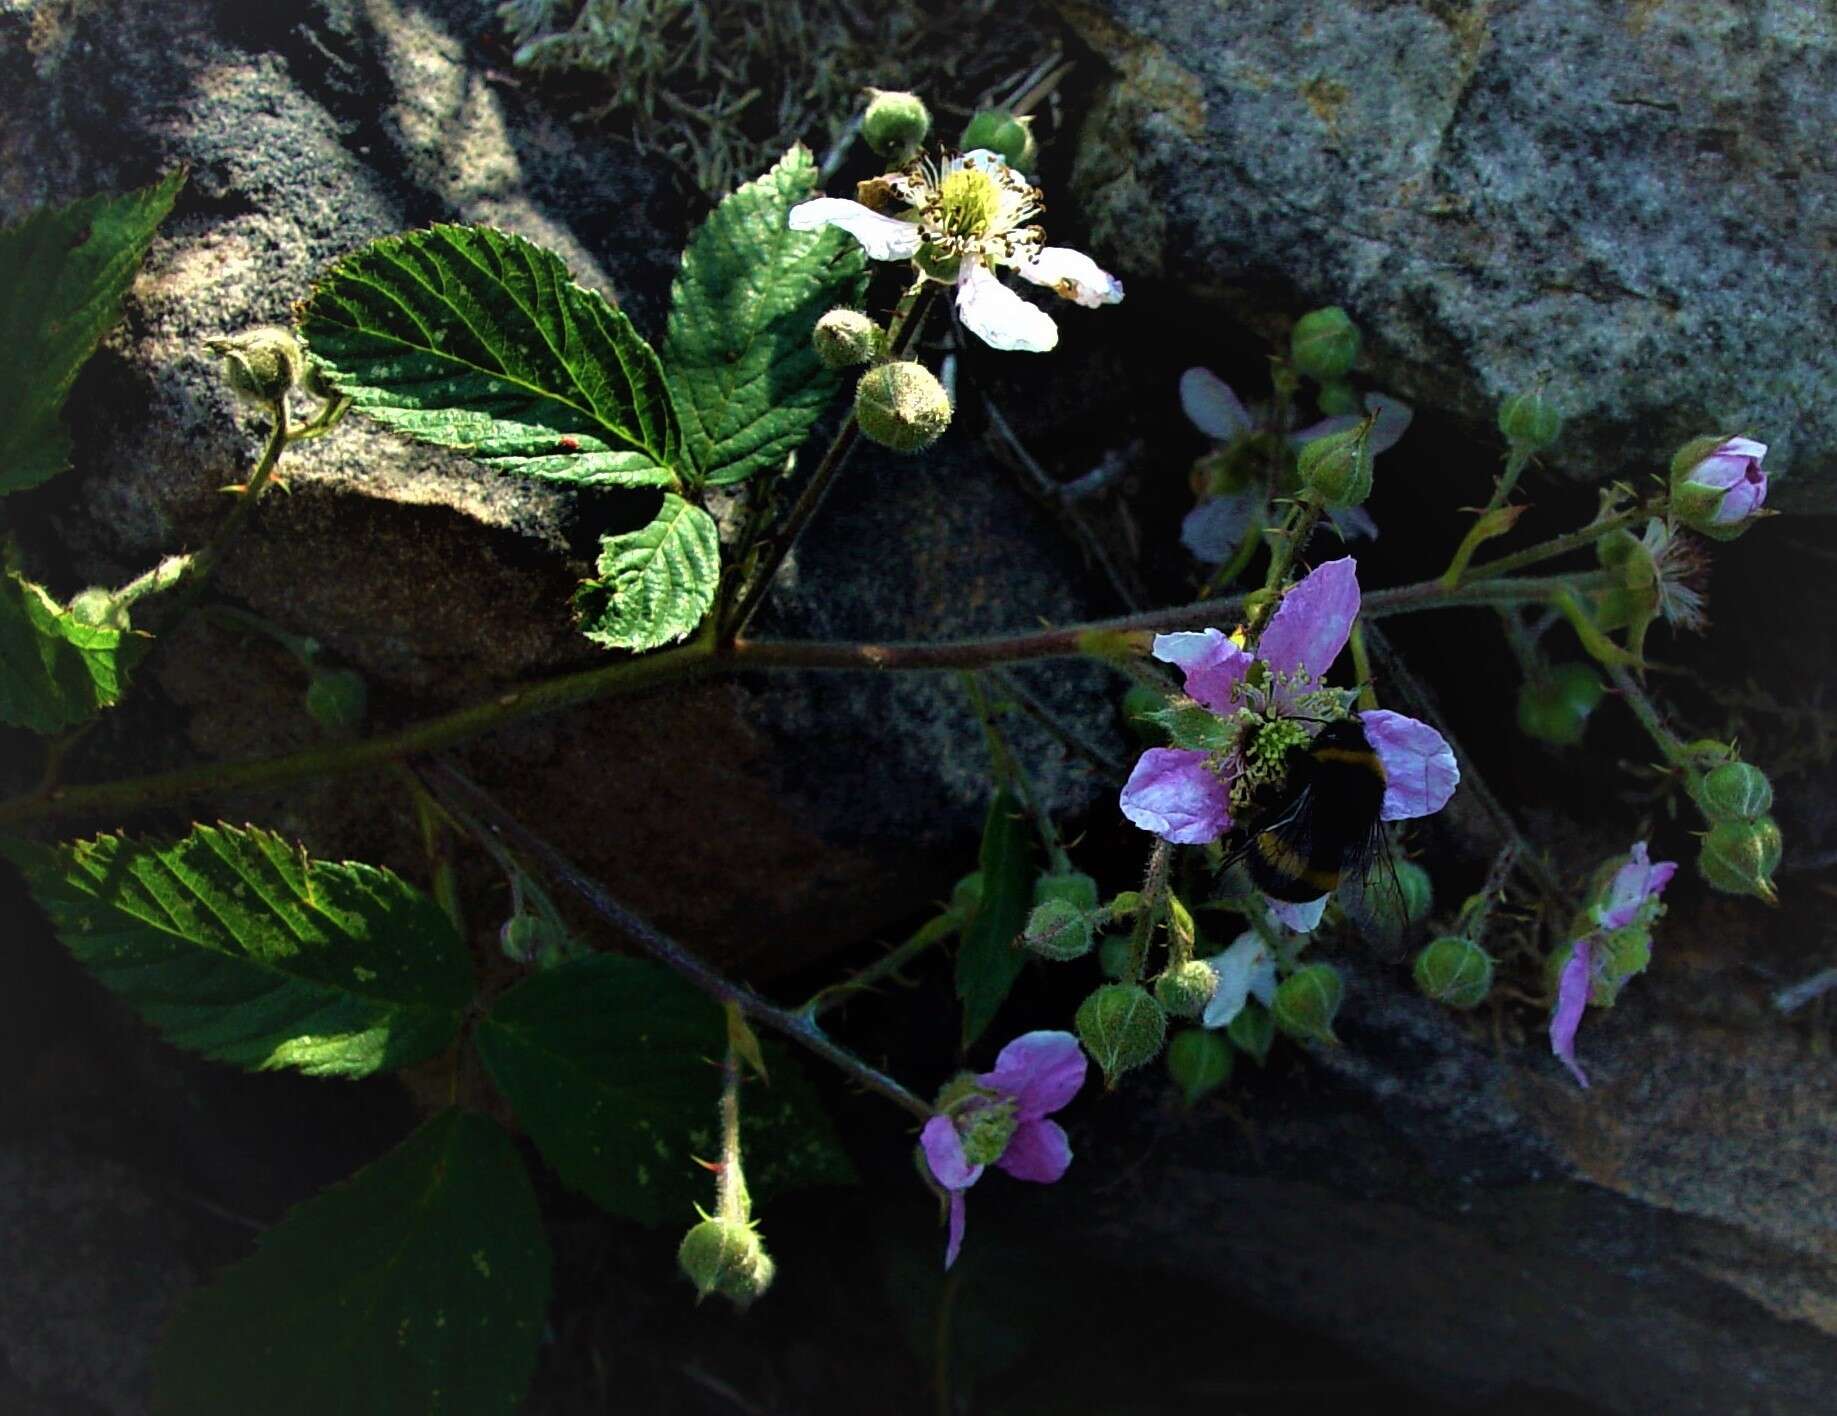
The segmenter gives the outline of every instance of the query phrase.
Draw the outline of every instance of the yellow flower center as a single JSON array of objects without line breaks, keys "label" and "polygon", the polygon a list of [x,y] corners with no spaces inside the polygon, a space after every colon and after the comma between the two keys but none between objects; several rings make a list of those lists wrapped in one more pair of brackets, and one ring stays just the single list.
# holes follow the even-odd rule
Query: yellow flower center
[{"label": "yellow flower center", "polygon": [[987,234],[1000,208],[1000,192],[994,179],[986,172],[968,167],[951,172],[943,178],[938,191],[939,217],[943,232],[953,236],[974,237]]}]

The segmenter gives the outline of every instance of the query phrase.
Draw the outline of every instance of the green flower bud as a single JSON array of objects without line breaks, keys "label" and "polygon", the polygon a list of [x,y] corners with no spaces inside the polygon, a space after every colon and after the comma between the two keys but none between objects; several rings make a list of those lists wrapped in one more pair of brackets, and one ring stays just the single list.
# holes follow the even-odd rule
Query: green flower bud
[{"label": "green flower bud", "polygon": [[1486,999],[1493,983],[1494,964],[1489,954],[1474,941],[1454,936],[1444,936],[1433,941],[1421,950],[1414,961],[1413,972],[1418,988],[1428,998],[1458,1009],[1471,1009]]},{"label": "green flower bud", "polygon": [[1343,1001],[1344,985],[1339,972],[1328,964],[1314,964],[1298,970],[1280,983],[1270,1012],[1277,1029],[1296,1039],[1338,1043],[1331,1025]]},{"label": "green flower bud", "polygon": [[1344,381],[1335,381],[1322,385],[1316,400],[1321,414],[1329,416],[1360,414],[1363,410],[1363,405],[1352,385]]},{"label": "green flower bud", "polygon": [[1049,900],[1061,900],[1089,914],[1098,910],[1098,883],[1089,875],[1078,871],[1059,874],[1044,874],[1035,879],[1034,900],[1036,904],[1043,904]]},{"label": "green flower bud", "polygon": [[862,121],[861,131],[864,139],[877,155],[896,163],[905,161],[917,151],[930,132],[931,118],[926,105],[915,94],[874,89]]},{"label": "green flower bud", "polygon": [[1360,342],[1359,332],[1344,310],[1336,305],[1309,312],[1296,321],[1291,333],[1291,361],[1297,370],[1323,384],[1341,380],[1351,371],[1357,358]]},{"label": "green flower bud", "polygon": [[309,714],[320,727],[329,732],[340,733],[352,731],[361,725],[367,713],[367,687],[363,677],[348,669],[314,671],[305,695],[305,705]]},{"label": "green flower bud", "polygon": [[1022,943],[1028,949],[1046,958],[1064,961],[1082,957],[1093,949],[1094,936],[1091,916],[1066,900],[1050,899],[1033,908],[1022,936]]},{"label": "green flower bud", "polygon": [[1252,1058],[1259,1067],[1263,1065],[1273,1044],[1275,1032],[1275,1023],[1270,1011],[1254,999],[1250,999],[1226,1028],[1226,1035],[1234,1046]]},{"label": "green flower bud", "polygon": [[1767,814],[1773,802],[1773,791],[1769,780],[1761,770],[1746,762],[1730,761],[1712,770],[1701,779],[1696,791],[1696,800],[1705,817],[1713,824],[1728,821],[1752,821]]},{"label": "green flower bud", "polygon": [[1361,504],[1370,495],[1374,463],[1370,443],[1372,420],[1368,418],[1358,426],[1311,440],[1302,447],[1298,460],[1298,474],[1303,485],[1328,508],[1343,508]]},{"label": "green flower bud", "polygon": [[72,598],[67,607],[68,612],[78,623],[93,627],[126,632],[131,627],[129,609],[110,589],[98,586],[85,589]]},{"label": "green flower bud", "polygon": [[1768,447],[1742,436],[1711,435],[1688,442],[1672,459],[1670,480],[1671,508],[1677,519],[1698,533],[1716,540],[1733,540],[1763,514],[1769,480],[1762,463]]},{"label": "green flower bud", "polygon": [[1170,1016],[1187,1019],[1199,1018],[1218,987],[1217,974],[1210,964],[1200,960],[1189,960],[1185,963],[1169,968],[1154,980],[1154,996]]},{"label": "green flower bud", "polygon": [[964,920],[972,917],[980,906],[983,893],[983,876],[980,870],[964,876],[953,886],[951,898],[951,910]]},{"label": "green flower bud", "polygon": [[1166,1016],[1160,1004],[1143,988],[1133,983],[1115,983],[1102,986],[1082,1002],[1075,1016],[1075,1028],[1085,1049],[1104,1071],[1107,1088],[1113,1088],[1118,1076],[1150,1061],[1160,1052],[1166,1034]]},{"label": "green flower bud", "polygon": [[1106,977],[1120,981],[1128,977],[1132,952],[1132,942],[1127,935],[1113,934],[1104,937],[1098,948],[1100,970]]},{"label": "green flower bud", "polygon": [[696,1287],[699,1300],[716,1291],[744,1310],[768,1289],[776,1269],[760,1238],[751,1224],[719,1218],[705,1219],[689,1230],[678,1249],[678,1265]]},{"label": "green flower bud", "polygon": [[875,366],[864,373],[857,387],[855,413],[861,432],[873,442],[899,452],[916,452],[935,442],[952,420],[951,403],[938,379],[920,364],[908,360]]},{"label": "green flower bud", "polygon": [[1181,1089],[1186,1106],[1190,1107],[1229,1081],[1234,1067],[1234,1053],[1229,1043],[1217,1033],[1203,1029],[1182,1029],[1169,1043],[1166,1062],[1169,1074]]},{"label": "green flower bud", "polygon": [[829,311],[818,320],[812,332],[812,344],[821,362],[829,369],[840,369],[871,362],[885,351],[886,335],[878,324],[864,313],[843,306]]},{"label": "green flower bud", "polygon": [[1007,108],[992,108],[979,111],[973,116],[962,135],[961,146],[965,152],[983,148],[992,151],[1012,168],[1021,173],[1031,173],[1037,163],[1038,145],[1032,131],[1033,116],[1015,116]]},{"label": "green flower bud", "polygon": [[1509,396],[1502,401],[1498,415],[1498,428],[1514,447],[1526,452],[1536,453],[1554,445],[1560,436],[1563,420],[1560,411],[1546,398],[1540,389]]},{"label": "green flower bud", "polygon": [[1770,904],[1778,903],[1772,876],[1782,857],[1783,843],[1779,827],[1769,815],[1752,820],[1728,820],[1715,823],[1702,840],[1697,863],[1699,872],[1712,887],[1725,893],[1754,895]]},{"label": "green flower bud", "polygon": [[1605,687],[1598,673],[1590,666],[1580,663],[1565,663],[1554,667],[1546,677],[1526,682],[1519,691],[1517,709],[1518,726],[1528,737],[1559,746],[1571,746],[1581,741],[1589,717],[1605,696]]},{"label": "green flower bud", "polygon": [[221,374],[232,391],[242,400],[263,407],[270,407],[280,402],[299,380],[303,363],[302,353],[292,334],[281,327],[261,327],[222,339],[208,341],[206,348],[222,357]]}]

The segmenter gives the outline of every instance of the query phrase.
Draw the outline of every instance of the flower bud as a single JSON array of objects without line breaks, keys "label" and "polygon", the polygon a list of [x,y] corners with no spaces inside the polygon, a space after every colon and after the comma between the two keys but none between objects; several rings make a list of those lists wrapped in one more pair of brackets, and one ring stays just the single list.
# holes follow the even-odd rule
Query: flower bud
[{"label": "flower bud", "polygon": [[1761,770],[1746,762],[1729,761],[1713,769],[1702,778],[1695,793],[1698,805],[1712,824],[1727,821],[1752,821],[1767,814],[1773,802],[1773,791],[1769,780]]},{"label": "flower bud", "polygon": [[995,153],[1010,167],[1021,173],[1032,173],[1038,157],[1038,146],[1032,131],[1033,118],[1029,116],[1016,117],[1006,107],[980,110],[973,116],[962,135],[961,147],[966,151],[986,149]]},{"label": "flower bud", "polygon": [[874,89],[862,121],[861,131],[864,139],[876,154],[894,163],[903,162],[915,154],[930,132],[931,118],[926,105],[916,95],[906,92]]},{"label": "flower bud", "polygon": [[1599,675],[1590,667],[1580,662],[1556,665],[1546,676],[1526,682],[1519,691],[1517,707],[1518,726],[1527,737],[1558,746],[1571,746],[1582,741],[1588,718],[1604,697],[1605,687]]},{"label": "flower bud", "polygon": [[812,329],[812,344],[821,362],[828,368],[837,370],[870,362],[881,355],[885,348],[885,333],[877,323],[865,313],[840,306],[824,314]]},{"label": "flower bud", "polygon": [[1187,1019],[1198,1018],[1218,987],[1218,976],[1210,964],[1200,960],[1189,960],[1185,963],[1169,968],[1154,980],[1154,996],[1170,1016]]},{"label": "flower bud", "polygon": [[761,1239],[751,1224],[722,1218],[705,1219],[689,1230],[678,1249],[678,1264],[697,1289],[698,1299],[717,1291],[743,1311],[768,1289],[776,1267],[764,1248]]},{"label": "flower bud", "polygon": [[1181,1089],[1185,1103],[1189,1108],[1230,1080],[1234,1066],[1234,1055],[1231,1045],[1216,1033],[1203,1029],[1184,1029],[1175,1035],[1168,1046],[1166,1064],[1170,1076]]},{"label": "flower bud", "polygon": [[1360,342],[1359,332],[1344,310],[1336,305],[1309,312],[1296,321],[1291,333],[1291,362],[1300,372],[1324,384],[1342,380],[1351,370],[1357,358]]},{"label": "flower bud", "polygon": [[526,964],[534,960],[542,939],[543,929],[542,923],[534,914],[518,913],[509,918],[500,928],[499,941],[501,952],[512,961]]},{"label": "flower bud", "polygon": [[1781,860],[1783,844],[1779,827],[1769,815],[1751,821],[1728,820],[1715,823],[1703,838],[1697,862],[1700,875],[1714,888],[1725,893],[1754,895],[1770,904],[1778,902],[1771,876]]},{"label": "flower bud", "polygon": [[305,695],[305,706],[309,714],[322,729],[332,733],[348,732],[360,727],[367,713],[367,686],[362,676],[348,669],[314,671]]},{"label": "flower bud", "polygon": [[1082,1002],[1075,1016],[1075,1027],[1086,1052],[1098,1063],[1105,1075],[1107,1088],[1113,1088],[1120,1074],[1151,1061],[1160,1052],[1166,1033],[1166,1016],[1160,1004],[1144,989],[1133,983],[1115,983],[1102,986]]},{"label": "flower bud", "polygon": [[1540,389],[1511,395],[1501,402],[1497,420],[1499,429],[1515,449],[1529,453],[1536,453],[1554,445],[1560,436],[1563,420],[1560,412]]},{"label": "flower bud", "polygon": [[875,366],[864,373],[858,385],[854,412],[862,433],[871,440],[897,452],[916,452],[934,443],[951,421],[952,408],[944,389],[932,373],[916,362],[904,361]]},{"label": "flower bud", "polygon": [[207,349],[222,357],[221,374],[230,389],[242,400],[263,407],[270,407],[280,402],[299,379],[303,362],[301,350],[290,331],[279,327],[261,327],[207,343]]},{"label": "flower bud", "polygon": [[131,626],[128,606],[112,591],[104,587],[92,586],[80,592],[70,600],[66,610],[78,623],[92,627],[126,632]]},{"label": "flower bud", "polygon": [[1710,436],[1692,440],[1680,450],[1671,463],[1671,505],[1680,522],[1718,541],[1733,539],[1757,518],[1765,501],[1769,481],[1761,464],[1768,447],[1745,437]]},{"label": "flower bud", "polygon": [[1313,439],[1301,448],[1298,460],[1298,473],[1303,486],[1329,508],[1344,508],[1361,504],[1370,495],[1374,463],[1369,437],[1373,420],[1368,418],[1355,427]]},{"label": "flower bud", "polygon": [[1095,913],[1098,907],[1098,884],[1090,875],[1079,872],[1068,872],[1057,874],[1044,874],[1035,879],[1034,900],[1036,904],[1043,904],[1049,900],[1061,900],[1086,913]]},{"label": "flower bud", "polygon": [[1105,936],[1098,948],[1099,967],[1102,973],[1111,979],[1121,981],[1128,975],[1132,956],[1132,942],[1127,935],[1114,934]]},{"label": "flower bud", "polygon": [[1274,1040],[1275,1028],[1274,1020],[1268,1009],[1254,999],[1250,999],[1226,1027],[1226,1035],[1234,1047],[1250,1056],[1261,1067],[1266,1060]]},{"label": "flower bud", "polygon": [[1467,938],[1444,936],[1433,941],[1421,950],[1414,961],[1413,972],[1418,988],[1426,997],[1457,1009],[1472,1009],[1487,998],[1493,982],[1494,965],[1489,953]]},{"label": "flower bud", "polygon": [[1338,1043],[1331,1025],[1343,1001],[1344,985],[1339,972],[1330,965],[1316,964],[1299,969],[1279,985],[1270,1011],[1276,1028],[1296,1039]]},{"label": "flower bud", "polygon": [[1027,949],[1049,959],[1064,961],[1080,958],[1091,951],[1094,941],[1092,921],[1089,914],[1064,899],[1049,899],[1034,908],[1027,922],[1021,941]]}]

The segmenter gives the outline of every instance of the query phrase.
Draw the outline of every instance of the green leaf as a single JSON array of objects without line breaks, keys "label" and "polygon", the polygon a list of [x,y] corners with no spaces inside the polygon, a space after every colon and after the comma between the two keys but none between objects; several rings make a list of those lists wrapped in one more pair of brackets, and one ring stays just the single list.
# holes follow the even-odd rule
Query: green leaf
[{"label": "green leaf", "polygon": [[840,231],[795,232],[786,223],[791,208],[814,194],[819,174],[809,151],[799,144],[765,175],[727,196],[691,240],[674,285],[664,347],[664,364],[677,395],[690,457],[704,481],[733,484],[776,465],[803,442],[839,386],[842,375],[825,367],[812,349],[811,332],[818,319],[835,305],[859,306],[867,289],[866,262],[858,242]]},{"label": "green leaf", "polygon": [[967,1050],[989,1025],[1023,968],[1027,954],[1015,944],[1030,911],[1034,875],[1033,834],[1021,804],[1006,787],[998,791],[987,813],[980,851],[980,870],[983,882],[980,904],[964,930],[955,970],[956,991],[964,1006],[963,1045]]},{"label": "green leaf", "polygon": [[719,582],[719,536],[715,523],[706,511],[668,492],[655,518],[640,530],[602,538],[597,578],[584,582],[576,592],[574,604],[581,629],[591,640],[606,647],[645,651],[682,639],[692,632],[712,607]]},{"label": "green leaf", "polygon": [[181,167],[149,187],[119,197],[95,196],[63,207],[40,209],[17,225],[0,231],[0,495],[38,485],[64,469],[69,463],[69,438],[58,417],[65,398],[84,362],[119,317],[121,301],[186,177]]},{"label": "green leaf", "polygon": [[424,1060],[451,1044],[474,988],[466,949],[436,904],[391,873],[365,864],[310,861],[304,851],[261,829],[197,826],[182,840],[161,844],[108,835],[47,848],[14,841],[0,846],[24,871],[30,889],[72,954],[173,1043],[215,1059],[256,1070],[289,1065],[308,1074],[354,1078]]},{"label": "green leaf", "polygon": [[324,372],[365,414],[417,440],[464,451],[491,466],[526,476],[576,485],[673,486],[683,445],[676,414],[658,358],[622,313],[600,296],[575,284],[559,257],[521,238],[486,227],[440,225],[374,241],[338,262],[319,283],[302,312],[301,329]]},{"label": "green leaf", "polygon": [[[688,1218],[693,1202],[708,1203],[712,1183],[691,1158],[719,1155],[718,1107],[725,1024],[720,1008],[675,975],[646,961],[598,955],[532,975],[498,999],[474,1036],[487,1069],[549,1164],[570,1184],[613,1213],[646,1222]],[[809,1084],[781,1049],[765,1048],[771,1084],[748,1081],[742,1094],[743,1163],[755,1198],[777,1186],[845,1182],[853,1175]]]},{"label": "green leaf", "polygon": [[1141,716],[1165,728],[1170,744],[1177,748],[1210,751],[1228,750],[1235,745],[1240,734],[1239,725],[1190,700],[1178,699],[1159,710]]},{"label": "green leaf", "polygon": [[48,735],[84,721],[120,700],[128,671],[151,640],[128,629],[107,628],[82,622],[39,587],[9,568],[0,575],[0,722]]},{"label": "green leaf", "polygon": [[261,1240],[256,1252],[185,1302],[156,1357],[155,1412],[163,1416],[326,1416],[399,1416],[403,1413],[509,1413],[517,1410],[534,1369],[550,1290],[550,1255],[536,1195],[514,1145],[498,1126],[481,1116],[450,1110],[431,1119],[391,1153],[294,1209]]}]

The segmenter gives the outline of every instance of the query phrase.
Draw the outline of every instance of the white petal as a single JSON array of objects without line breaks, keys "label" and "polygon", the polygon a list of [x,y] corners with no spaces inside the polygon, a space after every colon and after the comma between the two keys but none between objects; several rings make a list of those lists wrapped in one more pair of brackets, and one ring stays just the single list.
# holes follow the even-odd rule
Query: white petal
[{"label": "white petal", "polygon": [[1001,284],[987,268],[966,258],[957,286],[957,310],[965,326],[992,347],[1003,351],[1044,352],[1054,349],[1059,338],[1056,326],[1049,316]]},{"label": "white petal", "polygon": [[854,237],[870,258],[883,261],[908,259],[917,253],[922,239],[917,226],[873,211],[860,203],[840,198],[818,198],[798,205],[789,212],[788,223],[792,230],[811,231],[826,226],[838,227]]},{"label": "white petal", "polygon": [[1185,371],[1180,378],[1180,395],[1183,411],[1196,428],[1208,436],[1223,442],[1233,441],[1251,431],[1253,424],[1241,401],[1229,385],[1208,369],[1196,367]]},{"label": "white petal", "polygon": [[1042,247],[1034,257],[1016,267],[1019,274],[1031,282],[1052,288],[1063,297],[1090,308],[1121,302],[1123,290],[1121,282],[1097,265],[1090,257],[1069,248]]},{"label": "white petal", "polygon": [[1242,935],[1224,952],[1208,960],[1218,979],[1218,985],[1203,1014],[1202,1023],[1207,1029],[1227,1027],[1242,1010],[1248,997],[1253,995],[1266,1004],[1273,998],[1276,981],[1275,965],[1259,935],[1252,931]]},{"label": "white petal", "polygon": [[1298,934],[1310,933],[1318,925],[1324,912],[1328,897],[1324,895],[1313,901],[1301,905],[1265,897],[1272,914],[1289,929]]}]

